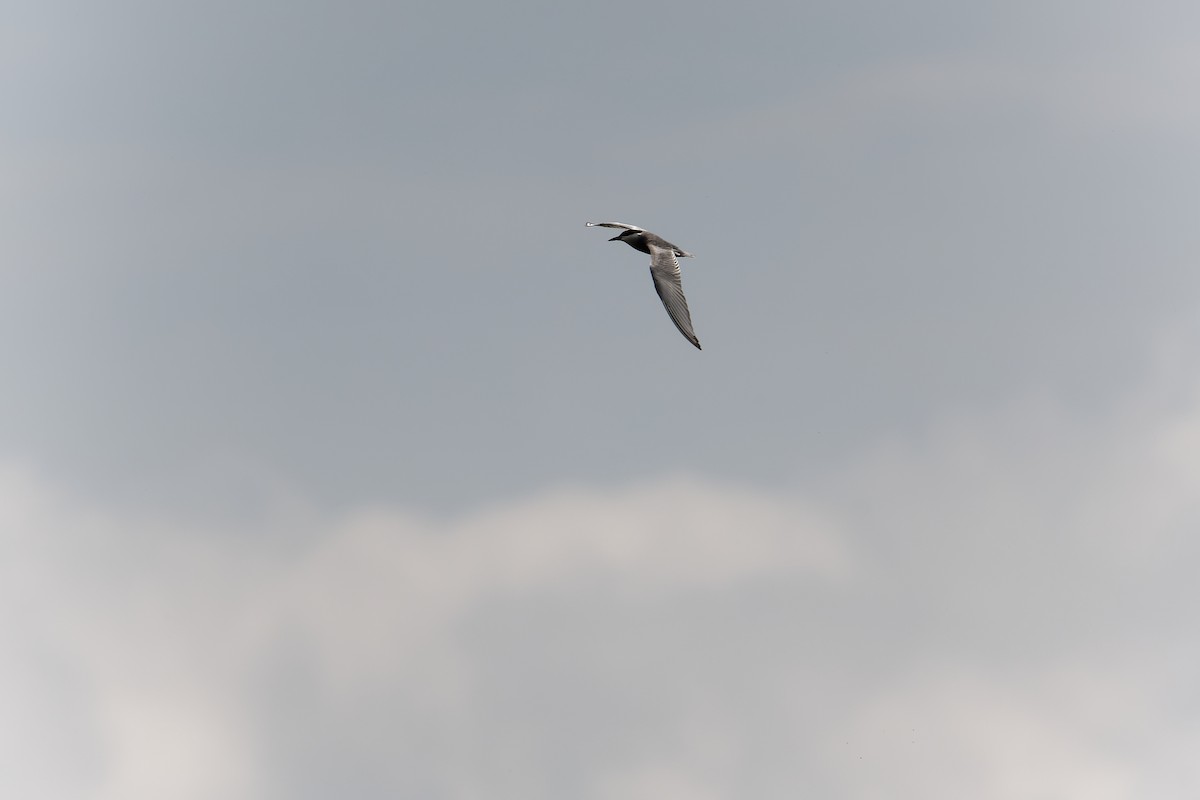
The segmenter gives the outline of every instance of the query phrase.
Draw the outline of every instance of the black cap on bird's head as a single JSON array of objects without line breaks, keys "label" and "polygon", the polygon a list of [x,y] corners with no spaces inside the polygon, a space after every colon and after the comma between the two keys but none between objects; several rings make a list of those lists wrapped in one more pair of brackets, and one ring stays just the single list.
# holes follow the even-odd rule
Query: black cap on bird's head
[{"label": "black cap on bird's head", "polygon": [[624,230],[616,236],[609,239],[608,241],[622,241],[626,238],[637,233],[637,231],[628,230]]}]

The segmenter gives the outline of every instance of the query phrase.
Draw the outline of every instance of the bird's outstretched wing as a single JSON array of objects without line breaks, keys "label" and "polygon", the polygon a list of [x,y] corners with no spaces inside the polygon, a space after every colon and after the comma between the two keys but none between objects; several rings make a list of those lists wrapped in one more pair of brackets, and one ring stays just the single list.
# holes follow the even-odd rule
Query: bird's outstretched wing
[{"label": "bird's outstretched wing", "polygon": [[600,222],[596,223],[587,221],[586,226],[591,227],[602,227],[615,228],[641,232],[646,230],[642,228],[634,225],[616,222]]},{"label": "bird's outstretched wing", "polygon": [[673,251],[650,244],[651,260],[650,270],[656,290],[670,318],[681,333],[698,349],[702,349],[693,329],[688,306],[682,288],[681,274],[678,261]]}]

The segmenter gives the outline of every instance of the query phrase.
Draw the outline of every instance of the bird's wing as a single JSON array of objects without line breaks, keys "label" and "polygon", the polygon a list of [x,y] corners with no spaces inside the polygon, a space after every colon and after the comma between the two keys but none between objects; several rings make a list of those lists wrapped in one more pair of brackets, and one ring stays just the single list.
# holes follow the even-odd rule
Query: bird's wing
[{"label": "bird's wing", "polygon": [[601,222],[595,223],[587,221],[586,226],[591,227],[603,227],[623,229],[640,232],[644,232],[644,229],[634,225],[616,222]]},{"label": "bird's wing", "polygon": [[702,349],[694,332],[687,303],[682,288],[681,275],[678,261],[673,251],[650,244],[651,256],[650,270],[656,290],[670,318],[681,333],[697,348]]}]

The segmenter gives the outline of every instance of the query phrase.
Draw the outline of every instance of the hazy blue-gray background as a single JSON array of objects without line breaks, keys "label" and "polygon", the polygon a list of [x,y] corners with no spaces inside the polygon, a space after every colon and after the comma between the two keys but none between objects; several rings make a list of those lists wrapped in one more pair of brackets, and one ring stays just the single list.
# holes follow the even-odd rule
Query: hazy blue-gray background
[{"label": "hazy blue-gray background", "polygon": [[[49,2],[8,3],[0,21],[0,737],[3,794],[28,798],[946,798],[1193,798],[1200,792],[1200,647],[1193,610],[1200,604],[1200,325],[1200,9],[1192,2],[635,3]],[[641,224],[695,253],[683,274],[702,353],[672,329],[639,254],[582,224],[600,218]]]}]

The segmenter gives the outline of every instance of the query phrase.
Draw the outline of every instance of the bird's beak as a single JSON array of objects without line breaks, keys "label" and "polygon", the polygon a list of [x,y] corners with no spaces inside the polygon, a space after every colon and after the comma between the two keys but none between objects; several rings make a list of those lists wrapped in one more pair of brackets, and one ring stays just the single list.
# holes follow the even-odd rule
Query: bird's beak
[{"label": "bird's beak", "polygon": [[620,241],[621,239],[620,235],[608,239],[610,240],[607,241]]}]

